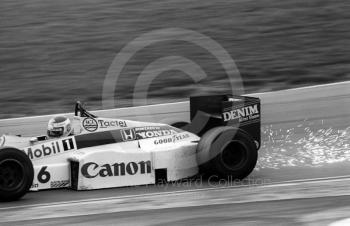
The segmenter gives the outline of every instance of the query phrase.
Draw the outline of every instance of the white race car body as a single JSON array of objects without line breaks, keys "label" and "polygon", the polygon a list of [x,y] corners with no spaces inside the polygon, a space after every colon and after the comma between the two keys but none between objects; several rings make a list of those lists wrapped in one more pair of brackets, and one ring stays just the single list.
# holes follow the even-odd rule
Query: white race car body
[{"label": "white race car body", "polygon": [[37,139],[5,135],[0,139],[0,145],[4,147],[14,147],[24,151],[31,160],[34,168],[34,178],[31,191],[68,187],[78,190],[86,190],[137,185],[154,184],[159,180],[173,181],[192,176],[198,174],[198,166],[196,156],[196,149],[200,138],[195,134],[164,124],[102,118],[83,117],[75,116],[73,120],[74,135],[63,138],[39,141]]},{"label": "white race car body", "polygon": [[200,173],[204,175],[216,175],[223,178],[229,176],[236,179],[243,179],[252,172],[256,164],[258,156],[257,152],[261,144],[260,129],[260,99],[252,97],[225,95],[215,95],[211,96],[190,97],[190,116],[191,122],[175,121],[172,127],[166,124],[106,118],[99,118],[85,110],[82,105],[78,102],[75,109],[75,116],[72,121],[73,134],[66,137],[51,139],[45,136],[39,137],[25,137],[5,135],[0,138],[0,201],[10,201],[19,199],[29,190],[35,191],[49,189],[69,187],[75,190],[89,190],[116,187],[152,184],[174,181],[190,177]]}]

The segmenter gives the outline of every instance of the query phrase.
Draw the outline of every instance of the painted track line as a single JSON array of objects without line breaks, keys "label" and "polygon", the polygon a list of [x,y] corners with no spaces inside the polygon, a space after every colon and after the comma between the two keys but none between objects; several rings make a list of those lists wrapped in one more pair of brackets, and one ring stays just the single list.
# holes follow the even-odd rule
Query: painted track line
[{"label": "painted track line", "polygon": [[0,207],[0,211],[7,210],[22,208],[29,208],[50,206],[63,205],[75,204],[80,203],[80,204],[84,203],[104,201],[122,199],[126,199],[148,197],[152,197],[168,195],[178,195],[183,194],[200,192],[209,191],[220,190],[237,189],[251,187],[263,187],[261,186],[267,187],[286,186],[292,184],[315,183],[326,181],[337,181],[345,179],[350,179],[350,175],[346,175],[344,176],[324,177],[308,179],[303,179],[291,180],[279,182],[274,182],[262,185],[255,184],[243,185],[233,185],[222,187],[217,187],[193,189],[184,190],[167,192],[159,192],[137,195],[113,196],[101,198],[84,199],[71,201],[67,201],[36,204],[22,205],[18,206],[4,207]]},{"label": "painted track line", "polygon": [[304,199],[331,197],[349,196],[350,192],[347,185],[350,183],[350,177],[346,178],[339,177],[331,180],[322,179],[321,181],[315,181],[293,182],[258,186],[244,187],[227,187],[224,193],[221,189],[209,189],[186,192],[174,192],[151,195],[126,196],[122,197],[99,200],[94,200],[83,202],[65,203],[49,205],[27,206],[15,208],[5,208],[0,211],[0,223],[4,223],[34,220],[42,220],[46,219],[74,217],[92,215],[100,215],[112,213],[143,211],[192,207],[239,204],[261,202],[279,201],[283,200]]},{"label": "painted track line", "polygon": [[[136,109],[139,110],[143,107],[145,108],[152,107],[158,107],[167,106],[171,105],[184,104],[188,103],[188,101],[182,101],[178,102],[173,102],[169,103],[157,104],[143,106],[125,107],[118,108],[112,109],[107,109],[91,111],[91,113],[95,114],[107,112],[107,113],[117,109],[127,109],[131,111]],[[44,115],[33,116],[14,118],[0,119],[0,123],[3,122],[21,120],[27,120],[38,119],[52,116],[59,115],[71,115],[74,113],[58,113],[54,114]],[[167,113],[169,112],[164,112]],[[134,115],[137,116],[139,115]]]},{"label": "painted track line", "polygon": [[313,89],[317,88],[321,88],[337,86],[342,85],[350,85],[350,81],[343,81],[345,82],[340,82],[332,83],[317,85],[301,87],[288,89],[283,90],[269,91],[270,92],[255,93],[249,94],[252,95],[261,95],[274,93],[278,92],[280,93],[285,92],[289,92],[300,91]]},{"label": "painted track line", "polygon": [[[318,85],[310,86],[280,90],[267,92],[259,93],[255,93],[243,94],[246,95],[251,95],[256,96],[263,95],[267,95],[275,93],[285,93],[304,90],[308,90],[317,88],[321,88],[337,86],[342,85],[350,85],[350,81],[344,81],[346,82],[341,82],[333,83]],[[3,122],[14,120],[22,120],[26,119],[27,120],[40,118],[45,117],[53,116],[59,114],[68,115],[73,113],[56,113],[58,114],[42,115],[36,116],[22,117],[16,118],[0,119],[0,123]],[[123,108],[117,108],[120,109],[130,109],[130,110],[134,109],[138,109],[144,107],[150,107],[159,106],[159,107],[167,105],[176,104],[184,104],[189,102],[187,101],[179,101],[181,102],[177,102],[158,104],[144,106],[140,106]],[[116,109],[106,109],[102,110],[90,111],[93,113],[98,113],[109,112],[114,110]]]}]

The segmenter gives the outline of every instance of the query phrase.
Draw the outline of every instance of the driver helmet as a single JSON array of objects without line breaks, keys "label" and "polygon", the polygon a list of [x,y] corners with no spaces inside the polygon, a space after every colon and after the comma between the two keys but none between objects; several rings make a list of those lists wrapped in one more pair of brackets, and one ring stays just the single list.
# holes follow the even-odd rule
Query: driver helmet
[{"label": "driver helmet", "polygon": [[65,116],[57,116],[49,120],[47,134],[50,137],[56,138],[59,137],[64,137],[69,136],[72,132],[72,127],[70,119]]}]

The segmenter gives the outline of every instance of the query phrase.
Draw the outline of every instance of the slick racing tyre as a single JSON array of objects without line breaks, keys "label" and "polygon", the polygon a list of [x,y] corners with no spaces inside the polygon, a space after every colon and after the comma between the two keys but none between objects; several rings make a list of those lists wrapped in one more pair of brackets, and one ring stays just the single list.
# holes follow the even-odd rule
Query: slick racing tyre
[{"label": "slick racing tyre", "polygon": [[26,194],[30,188],[32,184],[34,175],[34,171],[33,166],[31,161],[25,153],[17,149],[11,148],[5,148],[0,150],[0,201],[12,201],[16,200],[20,198]]},{"label": "slick racing tyre", "polygon": [[255,167],[258,156],[257,149],[253,139],[246,133],[242,130],[226,126],[214,128],[206,132],[201,139],[197,148],[197,158],[200,169],[201,172],[207,175],[216,175],[220,177],[230,177],[234,179],[243,179],[251,173]]}]

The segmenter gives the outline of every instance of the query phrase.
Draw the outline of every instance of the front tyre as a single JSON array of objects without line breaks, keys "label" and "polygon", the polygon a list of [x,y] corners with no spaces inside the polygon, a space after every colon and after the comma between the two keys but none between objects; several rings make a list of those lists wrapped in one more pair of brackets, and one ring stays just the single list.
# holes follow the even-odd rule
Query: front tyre
[{"label": "front tyre", "polygon": [[34,175],[34,171],[33,166],[31,161],[28,157],[24,152],[14,148],[3,148],[0,152],[0,201],[12,201],[17,200],[26,194],[29,190],[32,184]]},{"label": "front tyre", "polygon": [[242,179],[249,175],[253,170],[257,162],[258,155],[256,146],[253,139],[245,132],[239,129],[225,126],[226,127],[217,127],[212,129],[205,133],[201,139],[197,149],[197,159],[201,172],[207,175],[213,175],[215,174],[221,177],[230,177],[234,179]]}]

